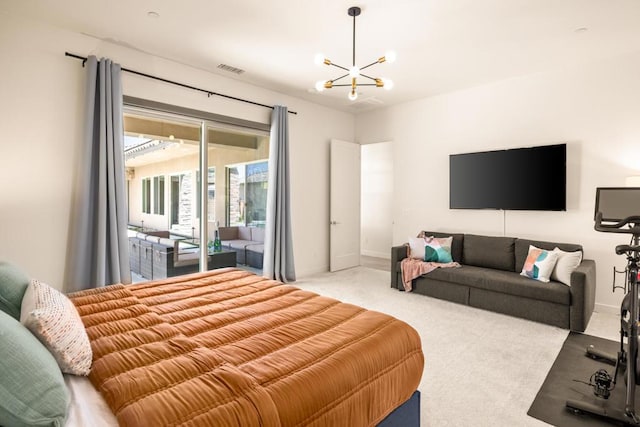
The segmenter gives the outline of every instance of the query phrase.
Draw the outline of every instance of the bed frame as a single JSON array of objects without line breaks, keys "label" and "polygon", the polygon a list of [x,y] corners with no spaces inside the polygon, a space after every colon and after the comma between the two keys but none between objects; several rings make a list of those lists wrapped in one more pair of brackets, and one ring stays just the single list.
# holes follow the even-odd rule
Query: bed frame
[{"label": "bed frame", "polygon": [[416,390],[408,400],[392,412],[376,426],[378,427],[420,427],[420,404],[421,394],[419,390]]}]

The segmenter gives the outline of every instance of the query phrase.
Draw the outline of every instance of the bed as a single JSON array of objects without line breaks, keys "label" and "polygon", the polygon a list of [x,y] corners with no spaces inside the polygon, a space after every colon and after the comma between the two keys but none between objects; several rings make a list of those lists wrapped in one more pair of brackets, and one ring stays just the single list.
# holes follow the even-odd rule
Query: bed
[{"label": "bed", "polygon": [[344,303],[233,268],[217,270],[128,286],[115,285],[68,295],[81,316],[91,343],[93,358],[89,379],[121,426],[159,425],[322,426],[332,425],[365,426],[398,424],[393,415],[420,421],[413,408],[419,408],[419,395],[416,390],[421,378],[424,362],[420,339],[416,331],[405,323],[387,315]]}]

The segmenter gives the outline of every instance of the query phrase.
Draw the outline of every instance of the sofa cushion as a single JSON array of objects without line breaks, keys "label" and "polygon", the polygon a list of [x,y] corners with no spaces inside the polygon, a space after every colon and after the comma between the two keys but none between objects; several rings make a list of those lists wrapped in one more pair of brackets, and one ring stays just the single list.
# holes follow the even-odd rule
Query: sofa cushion
[{"label": "sofa cushion", "polygon": [[248,241],[252,240],[251,233],[251,229],[248,227],[241,226],[239,227],[238,228],[238,235],[237,239],[240,240],[246,240]]},{"label": "sofa cushion", "polygon": [[451,253],[453,260],[457,262],[462,263],[463,255],[463,250],[464,234],[458,233],[435,232],[433,231],[423,231],[425,236],[431,236],[439,238],[443,238],[451,236],[453,238],[451,246]]},{"label": "sofa cushion", "polygon": [[515,238],[507,237],[484,236],[469,234],[464,235],[462,263],[464,264],[501,270],[515,272],[515,259],[514,254]]},{"label": "sofa cushion", "polygon": [[529,279],[513,272],[466,265],[459,268],[439,268],[423,276],[424,278],[450,282],[476,288],[488,290],[565,305],[571,305],[570,288],[558,282],[552,281],[545,283]]},{"label": "sofa cushion", "polygon": [[265,238],[265,229],[260,227],[251,227],[251,240],[255,241],[256,242],[264,242]]},{"label": "sofa cushion", "polygon": [[520,272],[523,267],[529,251],[529,246],[532,245],[545,250],[552,250],[556,247],[564,251],[569,252],[582,251],[582,246],[577,244],[555,243],[551,242],[522,239],[517,238],[515,241],[515,271]]}]

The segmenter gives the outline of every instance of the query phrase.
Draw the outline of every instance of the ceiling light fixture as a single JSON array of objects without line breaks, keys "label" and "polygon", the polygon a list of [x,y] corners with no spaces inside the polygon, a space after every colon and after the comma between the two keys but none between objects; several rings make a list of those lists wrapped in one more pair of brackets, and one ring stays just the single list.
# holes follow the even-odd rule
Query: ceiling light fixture
[{"label": "ceiling light fixture", "polygon": [[[348,73],[331,80],[318,81],[315,86],[316,90],[320,92],[326,89],[330,89],[334,87],[352,87],[347,97],[354,102],[358,95],[357,91],[358,83],[357,81],[358,77],[363,77],[372,81],[374,83],[363,83],[358,86],[368,86],[383,87],[389,91],[393,86],[393,82],[389,79],[373,77],[362,73],[362,71],[376,64],[386,62],[394,62],[396,58],[395,52],[389,52],[375,61],[363,67],[356,66],[355,53],[355,38],[356,18],[361,12],[360,7],[350,7],[347,14],[353,18],[353,35],[352,66],[348,68],[334,63],[321,54],[317,54],[315,58],[315,62],[318,66],[323,64],[342,69]],[[335,82],[347,77],[351,78],[351,83],[343,84],[336,84]]]}]

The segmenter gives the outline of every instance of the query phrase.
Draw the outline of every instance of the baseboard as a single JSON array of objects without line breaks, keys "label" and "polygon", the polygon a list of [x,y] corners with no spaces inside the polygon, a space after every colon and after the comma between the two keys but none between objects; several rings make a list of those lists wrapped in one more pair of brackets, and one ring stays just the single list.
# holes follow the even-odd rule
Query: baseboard
[{"label": "baseboard", "polygon": [[616,315],[620,313],[620,306],[615,306],[603,304],[596,303],[595,306],[594,311],[597,312],[601,313],[614,314]]},{"label": "baseboard", "polygon": [[361,255],[366,256],[381,258],[388,259],[390,260],[391,258],[390,252],[382,252],[367,250],[361,250]]}]

